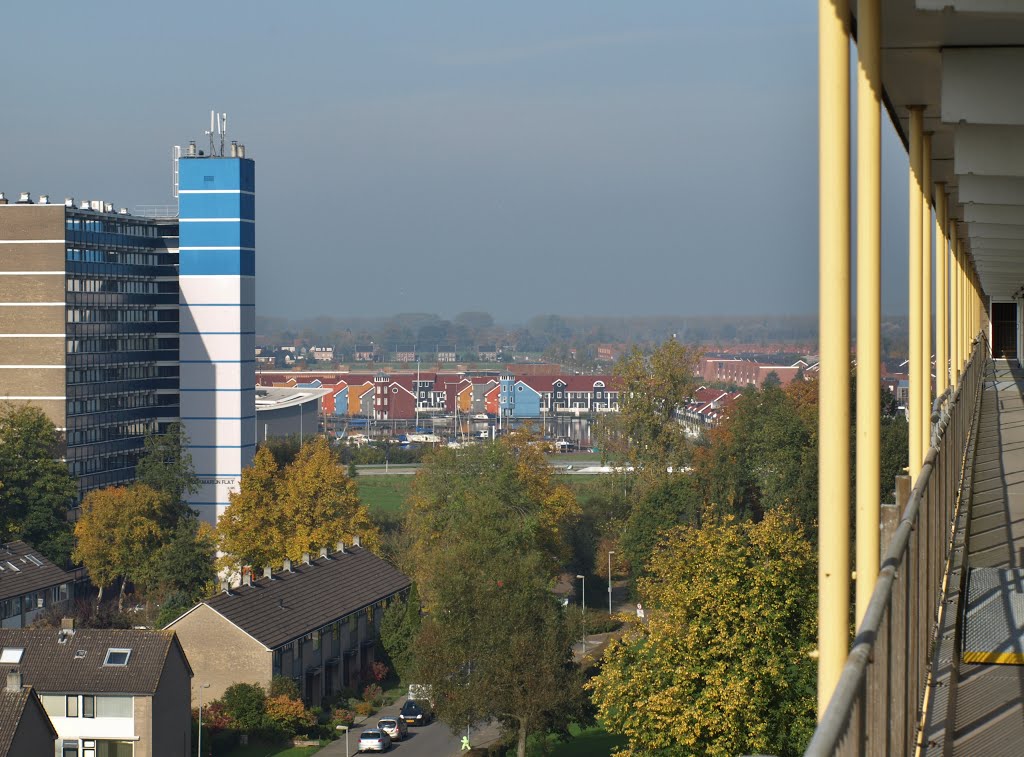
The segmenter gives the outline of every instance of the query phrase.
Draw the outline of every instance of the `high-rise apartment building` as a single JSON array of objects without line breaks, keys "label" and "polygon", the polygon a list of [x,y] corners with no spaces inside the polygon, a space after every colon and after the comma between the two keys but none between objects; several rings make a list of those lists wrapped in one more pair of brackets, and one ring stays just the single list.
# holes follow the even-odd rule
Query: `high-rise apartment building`
[{"label": "high-rise apartment building", "polygon": [[45,194],[36,200],[24,192],[14,203],[0,194],[0,400],[36,404],[67,436],[67,459],[83,494],[93,488],[132,481],[145,436],[181,419],[189,436],[193,465],[203,488],[189,501],[204,519],[214,522],[228,502],[228,495],[253,457],[255,442],[254,342],[255,295],[254,163],[233,143],[229,156],[202,154],[192,144],[178,162],[179,213],[156,218],[134,215],[101,201],[50,203]]},{"label": "high-rise apartment building", "polygon": [[228,504],[228,492],[238,487],[242,469],[251,463],[255,449],[255,162],[244,157],[244,149],[232,144],[230,157],[201,157],[192,144],[179,162],[179,253],[181,400],[181,417],[190,438],[190,451],[202,488],[189,502],[213,523]]}]

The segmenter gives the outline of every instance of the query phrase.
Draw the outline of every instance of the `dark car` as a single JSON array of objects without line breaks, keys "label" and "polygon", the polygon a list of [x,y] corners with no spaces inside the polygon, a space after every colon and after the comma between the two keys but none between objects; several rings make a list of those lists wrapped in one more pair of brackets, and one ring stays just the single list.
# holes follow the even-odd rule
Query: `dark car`
[{"label": "dark car", "polygon": [[400,712],[401,719],[410,725],[414,725],[419,726],[429,724],[433,719],[433,712],[429,702],[425,700],[416,700],[408,699],[403,705]]}]

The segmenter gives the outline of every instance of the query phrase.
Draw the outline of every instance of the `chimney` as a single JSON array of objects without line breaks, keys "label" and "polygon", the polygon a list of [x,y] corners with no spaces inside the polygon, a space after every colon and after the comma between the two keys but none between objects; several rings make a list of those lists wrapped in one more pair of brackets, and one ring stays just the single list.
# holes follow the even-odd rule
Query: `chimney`
[{"label": "chimney", "polygon": [[12,693],[20,693],[22,690],[22,680],[20,672],[16,667],[7,672],[6,687],[6,691]]},{"label": "chimney", "polygon": [[243,586],[251,586],[252,575],[251,571],[244,571],[242,578],[242,582]]},{"label": "chimney", "polygon": [[75,619],[72,617],[62,617],[60,626],[61,630],[74,632],[75,628]]},{"label": "chimney", "polygon": [[7,205],[9,201],[8,200],[3,192],[0,192],[0,205]]},{"label": "chimney", "polygon": [[339,540],[336,545],[336,553],[345,554],[345,549],[343,540]]},{"label": "chimney", "polygon": [[66,197],[64,203],[66,207],[71,208],[75,208],[75,201],[73,197]]},{"label": "chimney", "polygon": [[224,593],[230,595],[231,593],[230,586],[230,582],[227,580],[223,580],[221,583],[221,588]]},{"label": "chimney", "polygon": [[319,557],[325,559],[329,558],[328,557],[329,551],[327,547],[321,547],[319,551]]},{"label": "chimney", "polygon": [[361,539],[359,535],[354,535],[353,538],[353,546],[358,547],[362,546],[361,545]]},{"label": "chimney", "polygon": [[282,570],[285,572],[292,572],[292,566],[291,561],[288,557],[283,560],[283,566]]},{"label": "chimney", "polygon": [[30,192],[21,192],[19,196],[18,204],[33,204]]},{"label": "chimney", "polygon": [[49,196],[48,194],[44,194],[40,196],[39,200],[39,204],[49,204]]},{"label": "chimney", "polygon": [[272,566],[265,566],[263,569],[263,577],[269,580],[273,580]]},{"label": "chimney", "polygon": [[310,554],[307,550],[302,553],[302,563],[306,565],[310,565]]}]

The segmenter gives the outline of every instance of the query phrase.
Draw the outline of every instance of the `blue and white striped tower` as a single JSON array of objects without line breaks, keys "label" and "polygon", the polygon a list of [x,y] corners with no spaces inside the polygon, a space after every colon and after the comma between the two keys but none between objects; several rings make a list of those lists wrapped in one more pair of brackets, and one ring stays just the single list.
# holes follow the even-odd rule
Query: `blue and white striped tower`
[{"label": "blue and white striped tower", "polygon": [[199,492],[188,499],[191,506],[208,522],[215,523],[229,503],[228,493],[238,487],[242,469],[252,463],[255,450],[255,204],[254,161],[244,158],[244,148],[232,144],[230,157],[197,155],[193,145],[178,163],[179,225],[180,382],[181,418],[188,434],[194,469],[202,484]]}]

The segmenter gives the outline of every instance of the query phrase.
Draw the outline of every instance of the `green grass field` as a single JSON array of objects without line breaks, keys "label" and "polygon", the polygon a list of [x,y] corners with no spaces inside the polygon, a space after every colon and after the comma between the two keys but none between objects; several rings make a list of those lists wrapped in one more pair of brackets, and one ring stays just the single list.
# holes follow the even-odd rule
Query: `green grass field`
[{"label": "green grass field", "polygon": [[228,753],[225,757],[307,757],[316,753],[328,742],[322,742],[322,746],[291,747],[266,745],[257,743],[238,747]]},{"label": "green grass field", "polygon": [[397,514],[403,511],[405,502],[413,477],[409,475],[390,475],[378,476],[357,476],[356,481],[358,487],[360,499],[369,507],[371,514],[383,513]]},{"label": "green grass field", "polygon": [[623,736],[609,734],[601,728],[595,727],[581,730],[572,725],[570,729],[576,737],[570,741],[555,746],[551,753],[551,757],[606,757],[611,754],[613,750],[626,746],[628,740]]}]

